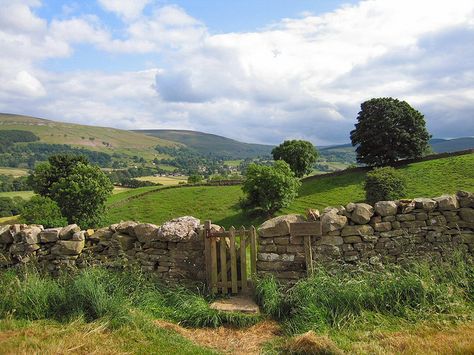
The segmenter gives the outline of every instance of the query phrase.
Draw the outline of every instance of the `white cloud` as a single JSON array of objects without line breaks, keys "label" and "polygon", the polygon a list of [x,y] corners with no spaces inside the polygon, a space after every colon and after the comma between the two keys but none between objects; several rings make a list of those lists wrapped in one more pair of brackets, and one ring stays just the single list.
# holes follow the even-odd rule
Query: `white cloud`
[{"label": "white cloud", "polygon": [[135,19],[140,16],[143,10],[148,3],[150,3],[150,0],[98,0],[99,3],[105,10],[113,12],[117,14],[121,17],[126,20],[131,20]]},{"label": "white cloud", "polygon": [[[174,5],[156,6],[147,1],[129,2],[102,0],[100,5],[125,19],[119,36],[95,16],[72,17],[48,22],[35,15],[30,4],[13,3],[12,9],[18,16],[13,20],[0,16],[0,109],[41,115],[47,117],[126,128],[150,128],[157,127],[194,129],[227,135],[242,140],[275,143],[291,137],[309,139],[318,144],[347,142],[361,102],[372,97],[392,96],[404,99],[425,113],[429,127],[435,136],[474,134],[473,104],[474,92],[474,3],[467,0],[439,1],[369,0],[319,16],[304,13],[301,18],[286,19],[255,32],[211,34],[205,25]],[[39,63],[46,58],[58,58],[73,55],[77,43],[89,44],[114,55],[141,53],[156,57],[160,65],[152,70],[113,73],[95,72],[52,73],[39,68]],[[151,11],[142,12],[147,5]]]}]

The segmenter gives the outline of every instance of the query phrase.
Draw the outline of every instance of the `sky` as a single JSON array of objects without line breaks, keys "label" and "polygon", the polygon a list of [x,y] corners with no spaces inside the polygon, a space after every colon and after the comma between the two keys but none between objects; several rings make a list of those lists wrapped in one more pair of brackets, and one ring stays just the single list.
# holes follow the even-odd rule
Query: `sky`
[{"label": "sky", "polygon": [[317,145],[347,143],[363,101],[376,97],[392,97],[404,100],[424,114],[429,132],[436,138],[474,136],[474,0],[368,0],[364,1],[324,0],[130,0],[65,1],[53,0],[0,0],[0,112],[23,114],[67,122],[130,129],[189,129],[222,135],[246,142],[278,144],[287,139],[306,139]]}]

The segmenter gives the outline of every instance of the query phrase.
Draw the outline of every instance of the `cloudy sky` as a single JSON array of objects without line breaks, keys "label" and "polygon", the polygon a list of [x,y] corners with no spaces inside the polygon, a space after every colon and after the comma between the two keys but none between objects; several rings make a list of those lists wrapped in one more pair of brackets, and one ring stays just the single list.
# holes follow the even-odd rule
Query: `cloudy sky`
[{"label": "cloudy sky", "polygon": [[223,135],[244,141],[274,144],[290,138],[307,139],[318,145],[348,142],[361,102],[374,97],[390,96],[405,100],[425,115],[429,131],[436,137],[474,136],[474,0],[372,0],[362,1],[316,0],[169,0],[99,0],[95,1],[23,0],[0,0],[0,112],[25,114],[63,121],[128,129],[149,128],[173,128],[198,130]]}]

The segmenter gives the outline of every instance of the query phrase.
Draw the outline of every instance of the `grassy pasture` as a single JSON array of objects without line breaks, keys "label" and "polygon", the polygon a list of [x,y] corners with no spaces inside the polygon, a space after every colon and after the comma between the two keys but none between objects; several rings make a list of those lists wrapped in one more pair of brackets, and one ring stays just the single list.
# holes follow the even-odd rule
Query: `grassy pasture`
[{"label": "grassy pasture", "polygon": [[173,177],[175,176],[165,176],[167,177],[159,176],[144,176],[142,177],[135,178],[138,180],[143,181],[149,181],[154,183],[158,183],[167,186],[177,185],[181,182],[187,183],[187,177],[185,176]]},{"label": "grassy pasture", "polygon": [[26,200],[28,200],[33,196],[36,194],[32,191],[11,191],[9,192],[0,192],[0,197],[7,197],[11,198],[16,197],[20,197]]},{"label": "grassy pasture", "polygon": [[[112,207],[107,221],[113,223],[123,220],[132,219],[159,224],[176,216],[191,215],[201,219],[209,219],[226,227],[255,224],[261,223],[263,218],[253,218],[242,213],[238,206],[239,200],[243,195],[240,186],[203,186],[201,187],[186,187],[154,192],[129,201],[123,200],[123,204]],[[461,189],[474,191],[474,154],[410,164],[400,169],[407,180],[407,197],[434,197],[446,193],[453,193]],[[363,188],[365,172],[353,172],[338,176],[324,176],[317,179],[304,181],[297,199],[287,208],[280,212],[281,214],[292,213],[304,213],[309,208],[317,208],[322,209],[328,206],[344,205],[350,202],[364,201],[365,195]],[[115,199],[126,198],[121,194],[117,194]]]},{"label": "grassy pasture", "polygon": [[27,169],[15,168],[4,167],[0,167],[0,175],[10,175],[14,177],[19,177],[26,176],[28,175],[28,171]]}]

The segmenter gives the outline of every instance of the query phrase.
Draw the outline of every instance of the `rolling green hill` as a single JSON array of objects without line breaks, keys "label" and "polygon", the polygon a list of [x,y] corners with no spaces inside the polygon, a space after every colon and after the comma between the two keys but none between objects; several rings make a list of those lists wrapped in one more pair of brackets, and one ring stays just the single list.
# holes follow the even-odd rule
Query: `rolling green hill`
[{"label": "rolling green hill", "polygon": [[[121,198],[120,194],[115,195],[108,218],[107,223],[113,223],[123,220],[131,219],[158,224],[172,218],[184,215],[192,215],[201,219],[210,219],[214,222],[225,226],[256,225],[262,222],[263,218],[252,218],[242,213],[238,205],[239,199],[243,196],[240,186],[224,186],[216,187],[187,187],[153,191],[147,190],[143,196],[135,196],[129,200]],[[453,193],[460,189],[474,191],[474,154],[470,154],[410,164],[399,169],[408,181],[407,198],[422,197],[434,197],[446,193]],[[316,179],[304,181],[298,197],[289,208],[284,209],[281,213],[304,213],[309,208],[316,208],[323,209],[328,206],[340,205],[364,200],[363,184],[365,173],[360,171],[343,174],[339,176],[322,176]]]},{"label": "rolling green hill", "polygon": [[212,134],[194,131],[182,130],[136,130],[135,132],[143,133],[152,136],[167,140],[178,142],[184,144],[189,148],[193,149],[204,155],[212,155],[222,157],[226,159],[242,159],[270,155],[273,146],[268,145],[244,143],[228,138]]},{"label": "rolling green hill", "polygon": [[0,130],[17,130],[28,131],[33,133],[40,138],[39,143],[56,144],[65,144],[90,150],[112,154],[117,153],[132,157],[139,156],[151,160],[158,155],[154,148],[158,145],[166,147],[178,146],[181,144],[163,139],[125,130],[103,127],[91,126],[60,122],[27,116],[0,113]]}]

